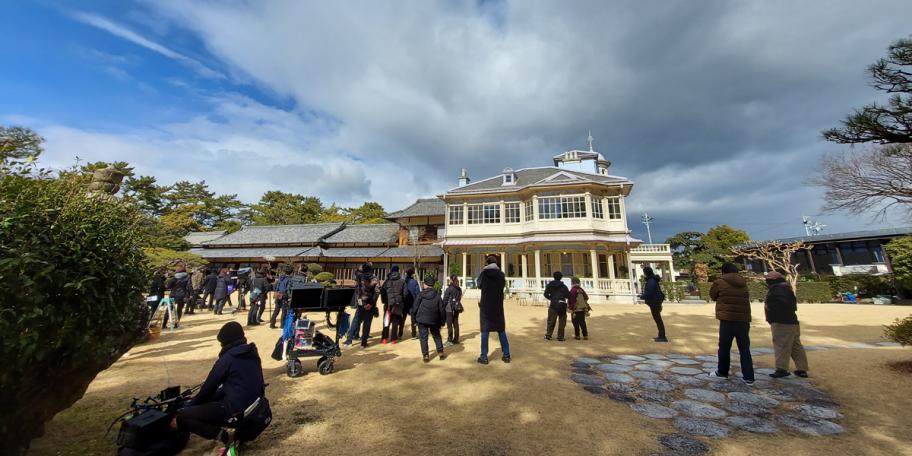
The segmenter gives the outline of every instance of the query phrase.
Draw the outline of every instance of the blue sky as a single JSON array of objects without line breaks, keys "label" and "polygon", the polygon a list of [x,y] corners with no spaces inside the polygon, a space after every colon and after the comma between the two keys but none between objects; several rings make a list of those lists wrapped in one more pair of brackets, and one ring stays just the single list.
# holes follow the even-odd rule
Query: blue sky
[{"label": "blue sky", "polygon": [[548,165],[551,155],[583,146],[591,128],[598,149],[613,162],[612,173],[631,177],[637,185],[627,207],[635,235],[646,236],[638,215],[645,210],[656,218],[654,238],[725,223],[745,228],[756,238],[801,234],[801,215],[816,215],[832,232],[905,223],[898,215],[884,223],[842,214],[819,214],[822,190],[805,184],[821,155],[845,149],[822,141],[818,131],[833,125],[853,108],[879,97],[866,84],[864,70],[893,40],[908,35],[912,3],[883,0],[875,8],[851,1],[813,2],[760,1],[732,2],[572,2],[523,1],[354,2],[146,0],[80,2],[47,0],[7,3],[0,19],[0,123],[32,126],[48,139],[43,164],[63,168],[76,160],[125,160],[166,184],[180,179],[206,180],[214,190],[252,201],[272,188],[308,194],[345,205],[376,199],[392,210],[452,187],[460,167],[479,180],[505,168]]}]

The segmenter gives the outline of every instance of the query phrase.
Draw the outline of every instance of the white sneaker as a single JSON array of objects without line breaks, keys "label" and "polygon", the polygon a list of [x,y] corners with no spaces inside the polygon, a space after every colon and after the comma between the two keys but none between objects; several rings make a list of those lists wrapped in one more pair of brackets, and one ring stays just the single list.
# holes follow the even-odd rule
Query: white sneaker
[{"label": "white sneaker", "polygon": [[727,376],[723,376],[716,371],[714,371],[708,374],[708,376],[712,378],[716,378],[725,379],[729,378]]}]

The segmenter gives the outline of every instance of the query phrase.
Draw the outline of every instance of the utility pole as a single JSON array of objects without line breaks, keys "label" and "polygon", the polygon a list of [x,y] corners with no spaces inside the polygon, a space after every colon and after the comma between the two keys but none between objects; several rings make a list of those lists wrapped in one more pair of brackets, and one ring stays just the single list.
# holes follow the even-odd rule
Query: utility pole
[{"label": "utility pole", "polygon": [[648,213],[644,212],[642,216],[642,223],[646,226],[648,239],[649,244],[652,244],[651,232],[651,228],[650,226],[651,224],[654,220],[655,219],[649,216],[648,217]]}]

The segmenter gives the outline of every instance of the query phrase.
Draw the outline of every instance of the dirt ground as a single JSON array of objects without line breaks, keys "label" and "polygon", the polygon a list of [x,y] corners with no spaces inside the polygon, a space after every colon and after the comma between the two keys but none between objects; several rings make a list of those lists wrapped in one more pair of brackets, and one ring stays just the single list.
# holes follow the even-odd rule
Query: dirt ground
[{"label": "dirt ground", "polygon": [[[418,454],[489,455],[580,454],[643,455],[663,452],[656,438],[675,431],[669,422],[636,415],[627,405],[589,394],[569,380],[569,364],[576,356],[633,353],[715,354],[717,327],[712,305],[666,304],[664,313],[670,344],[653,343],[654,325],[646,306],[610,305],[595,307],[589,320],[590,341],[544,342],[546,308],[508,304],[506,313],[513,363],[501,363],[498,340],[491,338],[491,365],[477,365],[479,345],[477,306],[469,302],[461,319],[464,344],[448,348],[449,359],[423,364],[417,339],[382,347],[378,340],[366,349],[347,349],[330,376],[315,373],[315,359],[305,359],[306,376],[294,379],[286,377],[284,364],[268,358],[279,332],[264,325],[248,331],[248,338],[259,346],[274,416],[273,423],[258,440],[241,451],[247,455],[326,454]],[[770,436],[738,432],[726,440],[701,439],[711,444],[713,454],[764,455],[774,454],[811,455],[912,455],[912,379],[886,365],[912,358],[912,350],[899,348],[847,348],[808,352],[813,381],[843,406],[845,434],[828,437],[811,437],[785,432]],[[116,429],[105,439],[106,424],[127,408],[133,396],[147,396],[170,384],[193,385],[203,380],[218,353],[217,330],[232,317],[207,314],[184,317],[184,328],[137,347],[94,380],[83,398],[48,424],[44,438],[33,442],[31,455],[113,454]],[[842,345],[882,341],[882,325],[912,313],[909,307],[860,305],[810,304],[799,307],[803,341],[807,345]],[[771,347],[770,332],[762,317],[762,305],[754,305],[753,347]],[[194,436],[184,454],[199,455],[213,445]],[[755,364],[771,367],[772,355],[755,356]],[[379,325],[375,322],[373,334],[379,336]]]}]

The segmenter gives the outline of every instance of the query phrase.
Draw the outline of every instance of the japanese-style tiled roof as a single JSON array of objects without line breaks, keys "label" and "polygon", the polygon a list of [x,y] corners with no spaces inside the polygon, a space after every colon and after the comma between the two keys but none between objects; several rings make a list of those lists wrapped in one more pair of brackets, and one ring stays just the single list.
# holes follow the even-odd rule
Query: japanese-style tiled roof
[{"label": "japanese-style tiled roof", "polygon": [[503,176],[499,175],[450,190],[446,194],[451,195],[494,192],[514,192],[531,186],[545,186],[557,184],[588,183],[613,184],[631,183],[628,179],[618,176],[594,174],[555,167],[542,167],[538,168],[527,168],[514,171],[516,178],[515,185],[503,185]]},{"label": "japanese-style tiled roof", "polygon": [[307,248],[303,247],[250,247],[248,248],[206,248],[192,249],[191,252],[195,253],[206,259],[233,258],[258,258],[265,259],[269,257],[296,257]]},{"label": "japanese-style tiled roof", "polygon": [[[912,234],[912,226],[894,227],[875,230],[870,230],[841,233],[823,234],[812,236],[806,236],[778,239],[776,241],[786,244],[801,241],[808,243],[841,242],[859,240],[866,240],[882,238],[890,238]],[[760,244],[768,241],[756,241]]]},{"label": "japanese-style tiled roof", "polygon": [[362,225],[346,225],[344,229],[327,237],[322,241],[328,244],[382,244],[387,246],[397,244],[399,226],[396,224],[364,224]]},{"label": "japanese-style tiled roof", "polygon": [[191,232],[186,235],[183,239],[189,244],[194,247],[198,246],[206,242],[214,240],[226,235],[227,231],[210,231],[208,232]]},{"label": "japanese-style tiled roof", "polygon": [[[322,249],[321,256],[328,258],[374,258],[384,256],[383,253],[388,250],[386,247],[338,247],[332,248]],[[308,257],[310,254],[308,251]]]},{"label": "japanese-style tiled roof", "polygon": [[336,231],[342,229],[342,223],[324,223],[323,224],[285,225],[247,226],[238,231],[204,243],[205,247],[252,245],[301,245],[306,246],[315,244],[323,238],[332,234]]},{"label": "japanese-style tiled roof", "polygon": [[392,220],[409,217],[418,217],[441,216],[445,215],[446,206],[445,202],[436,197],[430,198],[419,199],[407,208],[387,214],[385,217]]}]

